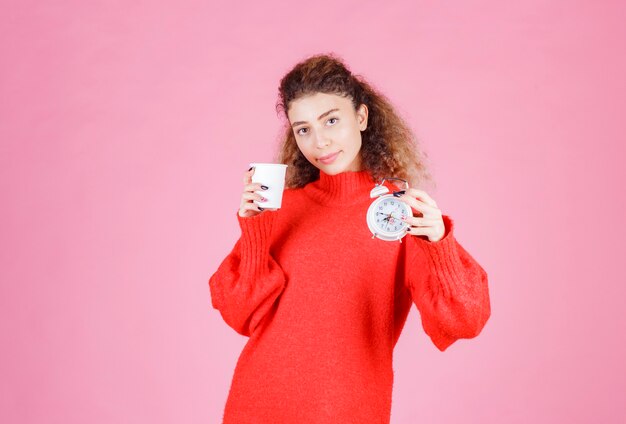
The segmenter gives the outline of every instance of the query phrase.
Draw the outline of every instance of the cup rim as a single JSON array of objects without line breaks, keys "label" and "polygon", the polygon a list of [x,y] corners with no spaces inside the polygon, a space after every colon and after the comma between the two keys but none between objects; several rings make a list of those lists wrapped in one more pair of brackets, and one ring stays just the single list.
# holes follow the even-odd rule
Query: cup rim
[{"label": "cup rim", "polygon": [[248,164],[251,166],[267,165],[272,166],[279,166],[288,167],[288,165],[287,164],[275,163],[263,163],[256,162]]}]

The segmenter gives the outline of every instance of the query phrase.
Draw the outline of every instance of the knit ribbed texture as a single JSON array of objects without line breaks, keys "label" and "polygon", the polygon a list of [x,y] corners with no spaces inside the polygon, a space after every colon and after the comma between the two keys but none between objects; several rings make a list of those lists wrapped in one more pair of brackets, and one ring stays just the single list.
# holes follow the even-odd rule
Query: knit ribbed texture
[{"label": "knit ribbed texture", "polygon": [[242,233],[241,238],[241,255],[243,267],[254,275],[258,275],[264,271],[268,265],[267,261],[269,253],[270,244],[269,243],[276,214],[276,211],[266,211],[257,215],[250,217],[240,217],[237,211],[236,216]]},{"label": "knit ribbed texture", "polygon": [[209,281],[213,307],[219,310],[225,322],[239,333],[249,338],[237,362],[224,410],[223,423],[389,423],[393,382],[393,350],[412,305],[417,305],[424,330],[438,350],[445,351],[455,340],[478,336],[491,314],[486,272],[455,239],[453,219],[444,214],[445,236],[435,243],[413,235],[404,236],[402,243],[372,239],[364,216],[371,201],[368,194],[375,184],[368,171],[348,172],[335,175],[320,174],[320,178],[301,189],[285,189],[282,208],[243,218],[236,215],[242,234]]},{"label": "knit ribbed texture", "polygon": [[304,187],[303,189],[306,194],[317,203],[325,205],[331,205],[335,207],[343,207],[352,205],[369,197],[369,192],[374,188],[376,183],[373,179],[371,175],[366,169],[362,171],[347,171],[337,175],[329,175],[320,170],[320,178]]},{"label": "knit ribbed texture", "polygon": [[[445,298],[449,298],[454,295],[453,291],[461,284],[464,276],[463,272],[463,268],[459,258],[453,232],[454,228],[454,224],[452,219],[445,215],[443,217],[446,230],[443,238],[437,242],[433,242],[417,237],[411,237],[409,240],[415,241],[423,251],[427,254],[430,261],[430,267],[437,280],[441,284],[442,294]],[[420,254],[421,252],[413,250],[413,254]]]},{"label": "knit ribbed texture", "polygon": [[224,260],[217,272],[210,278],[209,282],[213,307],[219,310],[226,323],[242,335],[250,336],[282,291],[284,287],[286,279],[279,265],[271,256],[269,252],[272,229],[277,211],[266,211],[255,216],[243,218],[236,214],[242,233],[233,250]]},{"label": "knit ribbed texture", "polygon": [[[449,216],[444,214],[445,233],[443,238],[434,243],[415,236],[408,237],[410,264],[414,264],[426,258],[430,272],[426,273],[409,272],[406,282],[412,293],[412,297],[422,316],[423,328],[440,350],[444,350],[459,338],[473,338],[479,334],[491,314],[487,273],[461,245],[454,236],[454,222]],[[437,316],[437,320],[428,319],[429,316]]]}]

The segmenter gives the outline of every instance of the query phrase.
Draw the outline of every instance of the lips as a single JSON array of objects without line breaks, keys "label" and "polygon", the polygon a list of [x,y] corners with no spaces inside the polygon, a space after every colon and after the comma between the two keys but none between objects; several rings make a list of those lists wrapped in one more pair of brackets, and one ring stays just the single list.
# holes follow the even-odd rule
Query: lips
[{"label": "lips", "polygon": [[326,164],[332,162],[340,152],[336,152],[331,154],[318,158],[319,161]]}]

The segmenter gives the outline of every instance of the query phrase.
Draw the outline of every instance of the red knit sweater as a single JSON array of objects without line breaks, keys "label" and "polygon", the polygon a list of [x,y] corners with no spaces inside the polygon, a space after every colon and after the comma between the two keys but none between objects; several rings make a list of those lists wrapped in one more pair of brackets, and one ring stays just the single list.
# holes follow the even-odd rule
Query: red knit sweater
[{"label": "red knit sweater", "polygon": [[356,172],[348,171],[332,176],[320,171],[320,179],[299,189],[285,189],[281,209],[243,218],[236,214],[242,235],[209,281],[212,303],[227,324],[239,333],[249,337],[236,365],[223,416],[224,424],[267,423],[389,423],[393,381],[393,351],[413,302],[419,310],[423,329],[441,352],[458,339],[477,337],[491,314],[486,272],[455,239],[453,221],[444,213],[445,235],[440,241],[432,242],[414,235],[405,236],[401,243],[372,239],[365,217],[372,199],[368,195],[375,183],[366,170]]}]

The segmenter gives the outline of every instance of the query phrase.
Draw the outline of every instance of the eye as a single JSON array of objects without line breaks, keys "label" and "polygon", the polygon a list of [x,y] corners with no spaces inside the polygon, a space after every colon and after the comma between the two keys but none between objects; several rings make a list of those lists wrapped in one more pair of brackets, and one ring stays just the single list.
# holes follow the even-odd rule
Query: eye
[{"label": "eye", "polygon": [[[308,129],[305,127],[299,128],[296,132],[297,135],[303,135],[303,133],[301,133],[301,130]],[[340,120],[339,119],[335,117],[328,119],[328,121],[327,122],[336,121]],[[334,122],[333,123],[334,126]]]}]

